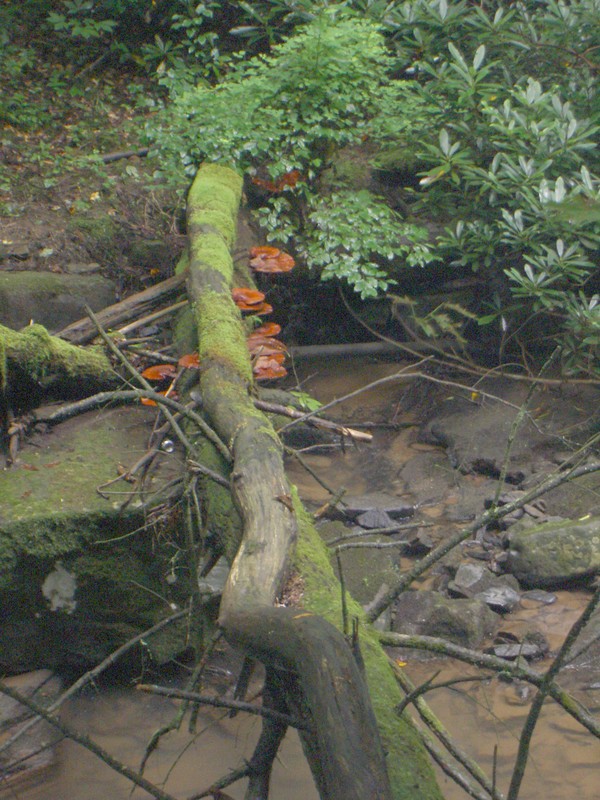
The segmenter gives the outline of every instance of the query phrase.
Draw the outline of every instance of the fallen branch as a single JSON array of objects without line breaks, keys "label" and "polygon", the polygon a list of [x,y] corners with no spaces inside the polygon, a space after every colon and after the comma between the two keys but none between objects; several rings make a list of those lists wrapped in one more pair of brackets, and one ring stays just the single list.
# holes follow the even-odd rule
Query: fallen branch
[{"label": "fallen branch", "polygon": [[176,798],[159,788],[119,761],[84,734],[76,731],[42,706],[24,695],[8,686],[0,679],[0,693],[6,695],[27,708],[37,716],[45,720],[66,736],[84,747],[95,755],[112,769],[127,778],[133,783],[146,791],[158,800],[178,800]]},{"label": "fallen branch", "polygon": [[202,705],[207,705],[219,708],[225,708],[264,717],[294,728],[307,729],[307,725],[290,716],[271,709],[260,707],[249,703],[236,700],[232,700],[222,697],[214,697],[176,688],[145,684],[138,684],[135,689],[145,692],[177,699],[184,699]]},{"label": "fallen branch", "polygon": [[[179,294],[185,286],[186,274],[183,270],[172,277],[106,308],[96,314],[97,323],[105,330],[111,330],[143,314],[148,313],[160,303]],[[85,344],[91,342],[98,334],[96,325],[88,316],[70,324],[60,331],[56,335],[75,344]]]},{"label": "fallen branch", "polygon": [[[308,423],[322,429],[331,431],[358,441],[367,442],[372,442],[373,436],[326,419],[315,416],[308,419]],[[306,420],[305,412],[301,412],[288,406],[278,404],[264,401],[256,398],[254,402],[255,407],[266,412],[284,416],[301,421]]]},{"label": "fallen branch", "polygon": [[[378,634],[381,644],[390,647],[398,647],[422,650],[462,661],[484,669],[489,669],[502,675],[527,682],[539,688],[543,683],[545,676],[525,665],[518,662],[512,663],[498,657],[465,648],[435,637],[394,633],[387,631]],[[594,736],[600,739],[600,723],[575,699],[553,681],[547,688],[547,694]]]}]

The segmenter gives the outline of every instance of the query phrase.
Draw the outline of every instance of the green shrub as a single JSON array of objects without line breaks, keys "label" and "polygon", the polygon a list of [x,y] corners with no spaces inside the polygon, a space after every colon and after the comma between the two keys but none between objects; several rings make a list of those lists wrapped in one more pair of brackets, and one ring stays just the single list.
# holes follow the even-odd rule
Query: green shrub
[{"label": "green shrub", "polygon": [[[552,329],[562,348],[565,368],[590,370],[598,344],[597,273],[600,238],[600,186],[597,144],[599,113],[594,77],[600,66],[600,1],[517,3],[506,10],[500,5],[491,11],[462,2],[449,4],[445,0],[417,1],[398,5],[393,12],[399,24],[391,36],[405,64],[404,81],[390,85],[388,108],[374,118],[371,131],[381,148],[376,160],[401,170],[407,161],[421,168],[419,189],[407,187],[405,198],[415,216],[445,222],[446,230],[432,246],[436,255],[445,262],[483,272],[490,287],[488,311],[481,314],[481,324],[497,323],[506,341],[534,316],[545,337]],[[549,324],[540,324],[540,314]]]}]

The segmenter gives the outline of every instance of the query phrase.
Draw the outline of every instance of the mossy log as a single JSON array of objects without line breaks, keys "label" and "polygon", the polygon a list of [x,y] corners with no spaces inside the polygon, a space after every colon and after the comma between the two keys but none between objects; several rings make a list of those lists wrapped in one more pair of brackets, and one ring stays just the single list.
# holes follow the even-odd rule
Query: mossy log
[{"label": "mossy log", "polygon": [[[299,732],[321,797],[333,800],[374,799],[439,800],[440,795],[430,767],[411,727],[392,713],[399,696],[386,657],[377,644],[368,643],[367,682],[372,690],[382,682],[391,695],[379,698],[378,705],[384,716],[386,759],[366,684],[353,652],[338,629],[342,614],[329,621],[310,607],[313,600],[319,605],[318,591],[307,594],[306,608],[286,608],[275,605],[297,554],[302,552],[302,578],[306,567],[308,587],[316,574],[334,578],[324,556],[316,543],[318,538],[285,476],[281,443],[265,415],[254,407],[252,373],[240,313],[230,297],[233,266],[230,254],[243,183],[233,170],[207,164],[199,170],[188,197],[189,268],[188,290],[198,332],[203,404],[214,428],[232,450],[231,495],[242,524],[242,535],[221,600],[219,622],[228,640],[265,664],[271,675],[274,669],[287,706],[308,727]],[[393,763],[407,757],[414,758],[414,763]],[[339,584],[329,587],[339,597]],[[405,735],[411,742],[407,754]]]},{"label": "mossy log", "polygon": [[0,325],[0,385],[3,391],[10,395],[18,395],[31,392],[32,387],[38,387],[41,394],[58,387],[66,393],[80,393],[82,389],[94,391],[116,385],[117,377],[106,354],[99,348],[81,348],[52,335],[42,325],[34,324],[19,331]]}]

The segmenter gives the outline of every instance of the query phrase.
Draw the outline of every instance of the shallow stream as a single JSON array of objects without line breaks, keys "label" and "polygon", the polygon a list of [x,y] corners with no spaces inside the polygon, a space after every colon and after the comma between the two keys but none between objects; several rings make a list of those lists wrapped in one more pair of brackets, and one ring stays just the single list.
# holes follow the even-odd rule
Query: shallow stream
[{"label": "shallow stream", "polygon": [[[460,745],[491,775],[495,765],[498,789],[506,792],[521,731],[533,693],[529,686],[503,682],[496,677],[486,682],[463,683],[428,693],[426,699]],[[167,735],[151,758],[145,775],[173,795],[186,798],[203,789],[250,756],[261,726],[257,718],[226,718],[220,710],[201,714],[195,738],[185,730]],[[599,800],[598,776],[600,743],[555,705],[548,702],[536,730],[520,800]],[[137,767],[152,731],[171,719],[176,708],[174,701],[133,691],[120,690],[97,694],[92,692],[69,703],[63,718],[80,731],[84,731],[124,763]],[[351,496],[380,490],[403,498],[397,472],[410,457],[428,446],[416,444],[410,428],[376,430],[373,444],[304,454],[310,464],[333,491],[344,487]],[[77,745],[67,741],[59,745],[57,765],[46,774],[42,784],[0,795],[21,800],[103,800],[129,797],[130,785]],[[399,370],[398,364],[341,361],[303,364],[299,376],[308,391],[324,403]],[[557,592],[557,601],[550,606],[526,601],[506,619],[502,629],[517,633],[531,623],[545,634],[552,649],[557,648],[586,603],[586,592]],[[399,410],[407,385],[389,384],[358,396],[335,409],[334,416],[350,426],[364,422],[410,422],[410,414]],[[273,782],[273,797],[288,800],[313,800],[317,795],[297,739],[290,735],[276,765]],[[477,673],[464,665],[402,656],[411,679],[418,684],[436,674],[435,683]],[[380,579],[369,581],[371,550],[347,559],[351,587],[363,603],[377,590]],[[326,491],[295,462],[290,462],[289,475],[309,504],[318,505],[329,497]],[[438,504],[419,509],[420,517],[433,523],[431,530],[434,541],[457,525],[444,520],[446,506]],[[446,800],[464,800],[468,795],[440,773],[439,778]],[[590,710],[600,714],[600,689],[579,691],[578,697]],[[235,800],[243,798],[244,786],[239,784],[224,791]],[[392,568],[400,569],[409,562],[386,554]],[[148,797],[142,790],[135,790],[133,798]]]}]

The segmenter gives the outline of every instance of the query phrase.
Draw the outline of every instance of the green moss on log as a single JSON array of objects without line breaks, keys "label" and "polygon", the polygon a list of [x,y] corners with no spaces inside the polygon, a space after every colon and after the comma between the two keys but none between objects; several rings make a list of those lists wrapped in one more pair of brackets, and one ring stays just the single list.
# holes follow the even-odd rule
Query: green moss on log
[{"label": "green moss on log", "polygon": [[91,381],[95,384],[110,384],[117,379],[109,360],[102,350],[95,348],[82,348],[49,334],[43,326],[35,324],[29,326],[18,332],[0,325],[0,349],[4,351],[9,370],[12,363],[17,366],[35,382],[42,382],[50,375],[57,375],[66,380]]},{"label": "green moss on log", "polygon": [[[396,716],[394,709],[404,695],[396,682],[386,656],[381,648],[376,631],[366,623],[363,609],[352,597],[347,597],[348,614],[350,618],[356,617],[363,623],[360,630],[360,643],[372,704],[387,757],[387,766],[393,793],[396,800],[443,800],[436,782],[431,765],[415,730],[407,718]],[[339,629],[343,626],[340,586],[329,560],[329,554],[310,518],[296,496],[295,505],[299,528],[299,537],[293,566],[303,578],[305,592],[302,604],[309,610],[324,617]]]},{"label": "green moss on log", "polygon": [[236,374],[249,384],[253,379],[244,330],[241,323],[232,325],[230,316],[237,311],[229,293],[224,294],[206,289],[194,305],[194,311],[197,321],[202,320],[202,325],[197,324],[199,332],[199,355],[201,363],[209,361],[220,361],[234,370]]}]

